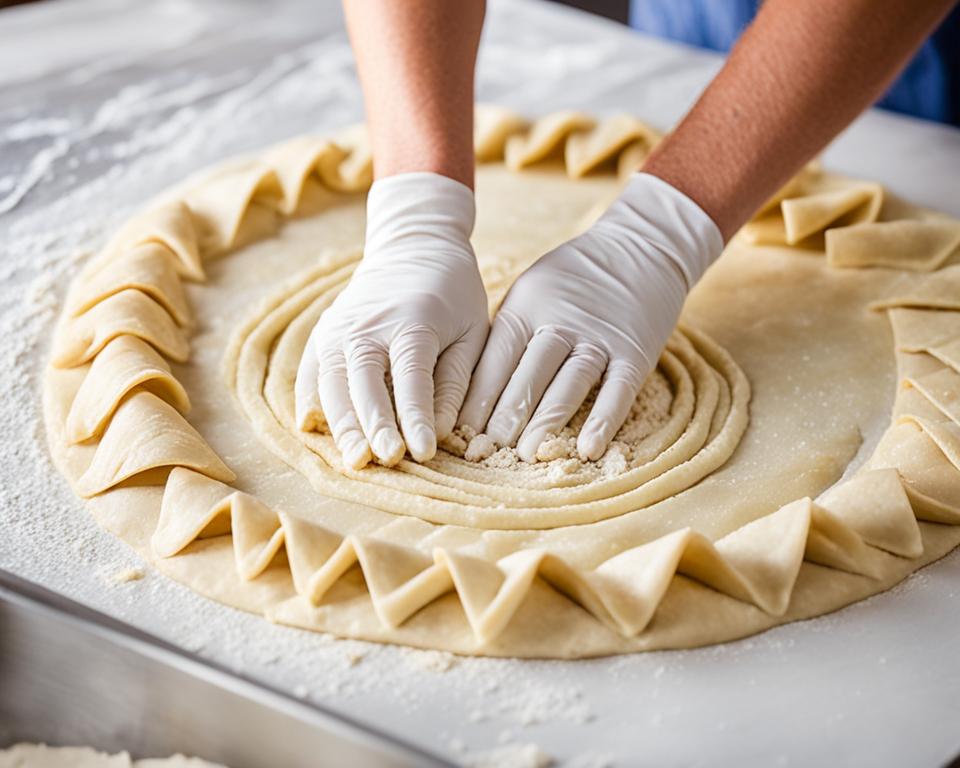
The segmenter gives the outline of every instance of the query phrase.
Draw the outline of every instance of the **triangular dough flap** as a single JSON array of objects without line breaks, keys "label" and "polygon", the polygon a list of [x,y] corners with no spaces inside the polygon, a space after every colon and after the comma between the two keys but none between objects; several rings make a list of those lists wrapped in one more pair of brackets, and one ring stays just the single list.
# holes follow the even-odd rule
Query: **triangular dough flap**
[{"label": "triangular dough flap", "polygon": [[276,210],[282,205],[283,191],[276,173],[263,163],[253,163],[247,167],[223,171],[202,182],[187,193],[186,200],[196,222],[201,252],[205,255],[213,255],[222,253],[241,241],[240,230],[245,217],[255,204],[267,209]]},{"label": "triangular dough flap", "polygon": [[107,298],[76,318],[68,320],[57,335],[51,364],[57,367],[74,367],[89,361],[101,351],[109,341],[124,334],[136,336],[150,343],[162,354],[178,362],[183,362],[189,357],[189,343],[166,310],[139,290],[127,289]]},{"label": "triangular dough flap", "polygon": [[231,499],[231,523],[234,552],[238,573],[243,580],[252,580],[265,570],[284,544],[285,534],[279,516],[258,499],[248,494],[237,492]]},{"label": "triangular dough flap", "polygon": [[644,144],[649,152],[660,139],[660,134],[634,117],[627,115],[619,115],[604,120],[592,129],[585,131],[571,134],[567,140],[564,149],[565,164],[568,175],[573,178],[582,177],[616,155],[630,144]]},{"label": "triangular dough flap", "polygon": [[449,571],[441,565],[435,563],[431,556],[414,548],[401,546],[369,537],[352,537],[366,584],[378,616],[386,626],[397,626],[422,607],[451,589],[453,584]]},{"label": "triangular dough flap", "polygon": [[474,142],[476,159],[480,162],[492,162],[503,158],[505,146],[508,138],[527,129],[528,123],[524,118],[508,109],[496,105],[478,104],[475,110],[474,123]]},{"label": "triangular dough flap", "polygon": [[909,352],[929,352],[938,347],[960,340],[960,312],[906,308],[894,308],[889,310],[888,314],[893,330],[897,350]]},{"label": "triangular dough flap", "polygon": [[651,542],[628,550],[606,561],[595,570],[592,582],[621,633],[627,636],[639,634],[648,625],[675,575],[681,559],[693,535],[691,529],[683,529],[659,538]]},{"label": "triangular dough flap", "polygon": [[323,594],[341,574],[357,561],[352,547],[338,534],[323,527],[284,513],[279,514],[283,530],[288,561],[296,590],[315,604],[321,599]]},{"label": "triangular dough flap", "polygon": [[157,468],[182,466],[194,469],[210,477],[231,483],[236,477],[200,436],[173,407],[151,393],[138,389],[121,402],[98,445],[92,463],[77,481],[77,492],[84,497],[94,496],[144,471]]},{"label": "triangular dough flap", "polygon": [[940,414],[949,419],[955,424],[960,425],[960,374],[950,368],[944,367],[939,370],[917,377],[912,377],[907,380],[908,384],[920,392],[936,407]]},{"label": "triangular dough flap", "polygon": [[893,468],[866,470],[831,489],[818,500],[818,505],[827,510],[841,520],[860,536],[867,544],[904,557],[916,557],[922,554],[923,548],[921,536],[915,515],[897,470]]},{"label": "triangular dough flap", "polygon": [[335,142],[343,153],[338,157],[332,155],[318,166],[318,172],[323,183],[330,188],[339,192],[360,192],[369,188],[372,183],[373,163],[368,131],[365,125],[358,125],[339,133]]},{"label": "triangular dough flap", "polygon": [[494,564],[479,558],[446,550],[436,550],[434,556],[436,561],[447,568],[475,636],[480,644],[488,643],[503,631],[527,594],[544,554],[536,550],[518,551]]},{"label": "triangular dough flap", "polygon": [[591,129],[595,124],[593,119],[582,113],[573,111],[562,111],[545,116],[534,123],[528,133],[513,135],[507,139],[505,150],[505,163],[512,170],[518,170],[545,159],[556,151],[572,133]]},{"label": "triangular dough flap", "polygon": [[191,316],[185,293],[176,268],[176,255],[166,246],[155,243],[147,243],[133,247],[116,258],[107,267],[103,267],[77,282],[68,300],[69,311],[74,316],[81,314],[105,299],[125,289],[136,289],[142,291],[168,311],[177,323],[182,326],[190,324]]},{"label": "triangular dough flap", "polygon": [[794,584],[804,557],[812,513],[812,501],[808,498],[802,498],[781,507],[777,512],[754,521],[729,534],[716,542],[715,547],[727,564],[739,577],[749,591],[751,601],[768,613],[781,616],[787,609]]},{"label": "triangular dough flap", "polygon": [[281,213],[286,216],[292,215],[297,209],[307,181],[314,173],[320,181],[319,167],[332,165],[336,166],[345,158],[345,152],[328,139],[312,136],[301,136],[274,147],[264,155],[264,162],[273,169],[279,182],[282,193],[278,206]]},{"label": "triangular dough flap", "polygon": [[796,198],[789,198],[780,202],[787,244],[794,245],[817,233],[824,231],[832,225],[848,225],[876,220],[883,200],[883,188],[876,184],[856,184],[847,188],[822,192]]},{"label": "triangular dough flap", "polygon": [[231,497],[236,492],[230,486],[187,468],[177,467],[169,475],[164,490],[158,522],[151,540],[152,551],[159,557],[164,558],[175,555],[204,533],[208,526],[223,515],[228,523],[218,529],[224,533],[230,531],[229,514]]},{"label": "triangular dough flap", "polygon": [[93,361],[71,405],[65,427],[67,438],[72,443],[84,441],[100,434],[123,397],[135,387],[140,386],[161,398],[185,414],[190,410],[190,401],[184,388],[172,374],[168,364],[153,348],[136,336],[122,335],[110,341]]},{"label": "triangular dough flap", "polygon": [[911,418],[890,427],[883,435],[868,464],[869,469],[893,468],[898,470],[917,519],[939,523],[960,524],[960,474],[938,445],[915,419]]},{"label": "triangular dough flap", "polygon": [[201,281],[205,279],[193,217],[186,203],[178,200],[157,207],[139,215],[127,223],[110,242],[97,263],[113,261],[130,249],[143,244],[154,243],[168,248],[176,257],[176,269],[182,275],[190,279]]}]

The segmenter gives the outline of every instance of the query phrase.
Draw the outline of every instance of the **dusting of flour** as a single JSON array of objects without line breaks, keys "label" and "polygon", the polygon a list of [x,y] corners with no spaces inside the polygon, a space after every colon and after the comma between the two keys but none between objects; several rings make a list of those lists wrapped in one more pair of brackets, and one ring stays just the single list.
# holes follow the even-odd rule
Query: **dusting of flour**
[{"label": "dusting of flour", "polygon": [[583,460],[576,449],[577,437],[595,401],[597,389],[593,390],[566,427],[556,434],[549,434],[537,450],[537,462],[525,462],[514,447],[499,446],[485,433],[476,433],[470,427],[460,426],[440,446],[444,452],[491,471],[493,475],[509,474],[512,484],[522,485],[538,481],[557,487],[582,484],[617,476],[648,460],[649,454],[642,450],[643,441],[669,420],[673,399],[673,389],[661,371],[655,370],[647,379],[632,407],[630,413],[603,456],[595,461]]}]

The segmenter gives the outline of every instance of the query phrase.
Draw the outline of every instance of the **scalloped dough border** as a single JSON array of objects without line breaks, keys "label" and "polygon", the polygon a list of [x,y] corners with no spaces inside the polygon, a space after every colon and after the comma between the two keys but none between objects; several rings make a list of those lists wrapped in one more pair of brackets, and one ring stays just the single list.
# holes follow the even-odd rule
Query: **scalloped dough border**
[{"label": "scalloped dough border", "polygon": [[[418,520],[402,517],[369,535],[343,534],[274,510],[227,485],[234,476],[184,418],[190,402],[155,351],[179,361],[189,355],[186,334],[192,322],[178,292],[179,278],[203,280],[203,261],[268,236],[283,216],[325,205],[327,190],[360,192],[370,184],[370,157],[361,132],[354,131],[335,142],[305,136],[187,182],[124,227],[77,280],[54,338],[54,359],[45,379],[44,408],[52,455],[102,526],[129,542],[159,569],[205,595],[280,622],[360,638],[481,655],[571,657],[707,644],[743,636],[783,622],[824,613],[884,589],[960,544],[960,427],[953,404],[960,393],[956,348],[960,332],[948,294],[955,267],[948,252],[957,223],[932,214],[912,217],[911,231],[935,218],[928,240],[937,253],[911,255],[900,233],[888,240],[878,228],[884,193],[876,185],[847,183],[809,171],[771,202],[742,236],[750,242],[810,246],[826,233],[865,228],[876,256],[872,261],[853,235],[826,238],[832,265],[861,267],[882,266],[929,273],[878,302],[892,311],[900,380],[894,421],[865,468],[816,502],[801,498],[714,541],[686,528],[619,552],[594,568],[572,567],[562,555],[530,546],[498,558],[458,546]],[[492,108],[477,113],[477,156],[518,170],[561,152],[568,175],[576,179],[609,163],[628,173],[657,139],[655,132],[628,116],[598,122],[578,113],[557,113],[529,124],[504,110]]]}]

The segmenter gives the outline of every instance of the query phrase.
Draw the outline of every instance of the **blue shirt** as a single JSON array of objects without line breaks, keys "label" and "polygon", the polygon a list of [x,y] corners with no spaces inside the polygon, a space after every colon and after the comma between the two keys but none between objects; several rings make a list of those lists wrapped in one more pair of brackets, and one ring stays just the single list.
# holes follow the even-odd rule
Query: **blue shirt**
[{"label": "blue shirt", "polygon": [[[953,9],[941,25],[918,51],[885,95],[878,101],[877,106],[922,118],[960,126],[960,6]],[[630,23],[633,28],[654,35],[717,51],[728,51],[757,12],[761,0],[630,0]]]}]

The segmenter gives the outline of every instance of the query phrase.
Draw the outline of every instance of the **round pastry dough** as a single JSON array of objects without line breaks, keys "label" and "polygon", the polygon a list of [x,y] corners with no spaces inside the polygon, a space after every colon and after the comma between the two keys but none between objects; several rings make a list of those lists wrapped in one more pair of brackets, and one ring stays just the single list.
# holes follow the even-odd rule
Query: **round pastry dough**
[{"label": "round pastry dough", "polygon": [[[430,464],[344,471],[327,436],[293,427],[293,379],[312,322],[349,278],[362,244],[364,195],[372,174],[362,130],[331,140],[304,137],[200,175],[162,197],[122,230],[76,280],[55,336],[44,396],[50,447],[57,464],[102,526],[127,541],[160,570],[205,595],[282,623],[353,637],[483,655],[574,657],[713,643],[825,612],[883,590],[960,542],[960,309],[956,252],[959,222],[890,200],[879,186],[807,169],[766,205],[692,293],[660,367],[674,391],[670,415],[650,437],[649,454],[626,473],[588,482],[525,481],[444,455]],[[615,196],[622,180],[658,138],[647,126],[624,116],[598,122],[580,113],[560,113],[529,123],[501,109],[477,114],[478,219],[473,241],[493,308],[516,275],[542,253],[584,229]]]}]

